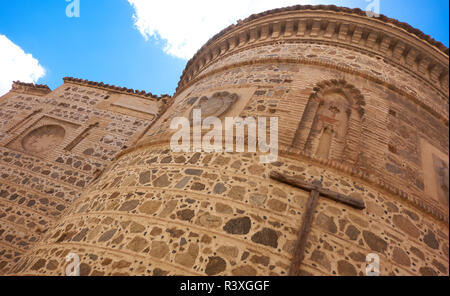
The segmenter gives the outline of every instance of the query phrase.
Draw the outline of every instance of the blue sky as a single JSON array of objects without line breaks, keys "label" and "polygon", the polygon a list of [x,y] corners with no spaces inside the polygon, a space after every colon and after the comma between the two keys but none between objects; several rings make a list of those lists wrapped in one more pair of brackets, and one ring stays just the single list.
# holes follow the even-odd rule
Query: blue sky
[{"label": "blue sky", "polygon": [[[47,84],[53,89],[61,85],[63,76],[70,76],[148,91],[159,95],[164,93],[173,94],[188,58],[208,39],[228,25],[251,14],[269,9],[296,4],[334,4],[340,6],[366,8],[370,0],[315,1],[299,0],[228,0],[224,6],[223,1],[213,0],[164,0],[80,0],[80,18],[70,18],[66,16],[66,8],[69,3],[64,0],[0,0],[0,92],[14,80]],[[448,46],[449,42],[449,0],[437,0],[429,1],[417,0],[380,0],[381,13],[408,23]]]}]

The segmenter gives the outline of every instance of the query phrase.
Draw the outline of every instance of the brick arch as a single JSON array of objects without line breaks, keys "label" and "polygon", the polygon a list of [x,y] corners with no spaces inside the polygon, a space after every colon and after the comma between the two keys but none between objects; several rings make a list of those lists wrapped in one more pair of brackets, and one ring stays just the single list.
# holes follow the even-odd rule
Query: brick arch
[{"label": "brick arch", "polygon": [[[358,89],[344,80],[329,80],[320,82],[314,87],[314,91],[310,96],[292,143],[292,147],[303,151],[306,155],[321,158],[327,158],[343,162],[355,163],[356,162],[361,145],[362,122],[365,112],[364,106],[366,105],[364,97]],[[335,114],[334,117],[325,115],[326,112]],[[328,145],[328,148],[324,148],[323,145]]]}]

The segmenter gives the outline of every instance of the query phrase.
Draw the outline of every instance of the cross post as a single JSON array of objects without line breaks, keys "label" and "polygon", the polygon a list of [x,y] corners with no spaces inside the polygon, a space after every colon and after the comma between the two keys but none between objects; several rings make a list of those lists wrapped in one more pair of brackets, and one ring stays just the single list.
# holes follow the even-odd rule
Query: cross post
[{"label": "cross post", "polygon": [[300,267],[304,259],[307,240],[312,224],[315,210],[317,206],[319,195],[350,206],[356,209],[361,210],[365,209],[365,204],[363,200],[349,196],[346,196],[336,192],[331,191],[320,186],[307,183],[297,177],[295,177],[284,175],[278,172],[272,171],[270,174],[270,178],[277,181],[306,191],[310,191],[310,196],[307,203],[301,227],[298,234],[298,238],[295,244],[294,252],[289,273],[290,276],[300,276]]}]

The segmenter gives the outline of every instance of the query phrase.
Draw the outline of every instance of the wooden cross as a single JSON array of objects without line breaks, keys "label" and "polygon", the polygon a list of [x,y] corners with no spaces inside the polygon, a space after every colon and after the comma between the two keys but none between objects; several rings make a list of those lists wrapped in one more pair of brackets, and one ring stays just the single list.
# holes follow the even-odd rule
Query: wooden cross
[{"label": "wooden cross", "polygon": [[360,210],[365,209],[365,204],[363,200],[356,198],[340,194],[321,187],[321,186],[310,184],[296,177],[287,176],[277,172],[273,171],[270,174],[270,178],[280,182],[303,190],[310,191],[310,196],[307,203],[306,208],[301,227],[298,234],[298,238],[295,245],[293,257],[289,273],[290,276],[299,276],[300,268],[305,256],[304,252],[305,252],[307,240],[312,224],[314,214],[318,201],[319,195],[350,206]]}]

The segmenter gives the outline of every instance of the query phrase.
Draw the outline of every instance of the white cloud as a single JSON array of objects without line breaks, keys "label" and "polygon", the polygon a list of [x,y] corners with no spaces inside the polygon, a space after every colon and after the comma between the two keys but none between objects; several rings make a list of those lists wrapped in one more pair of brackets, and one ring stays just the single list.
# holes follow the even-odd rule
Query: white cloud
[{"label": "white cloud", "polygon": [[39,63],[39,61],[30,54],[25,53],[22,49],[11,41],[4,35],[0,35],[0,96],[8,92],[11,88],[12,82],[16,80],[29,83],[36,83],[39,79],[45,75],[45,70]]},{"label": "white cloud", "polygon": [[225,1],[211,0],[164,0],[160,1],[146,0],[127,0],[135,9],[134,19],[136,27],[146,39],[152,37],[158,40],[162,39],[165,43],[164,51],[169,54],[179,58],[188,59],[192,57],[200,47],[204,44],[212,37],[228,26],[240,19],[246,18],[252,14],[262,12],[271,9],[300,4],[313,4],[317,1],[311,0],[230,0]]}]

